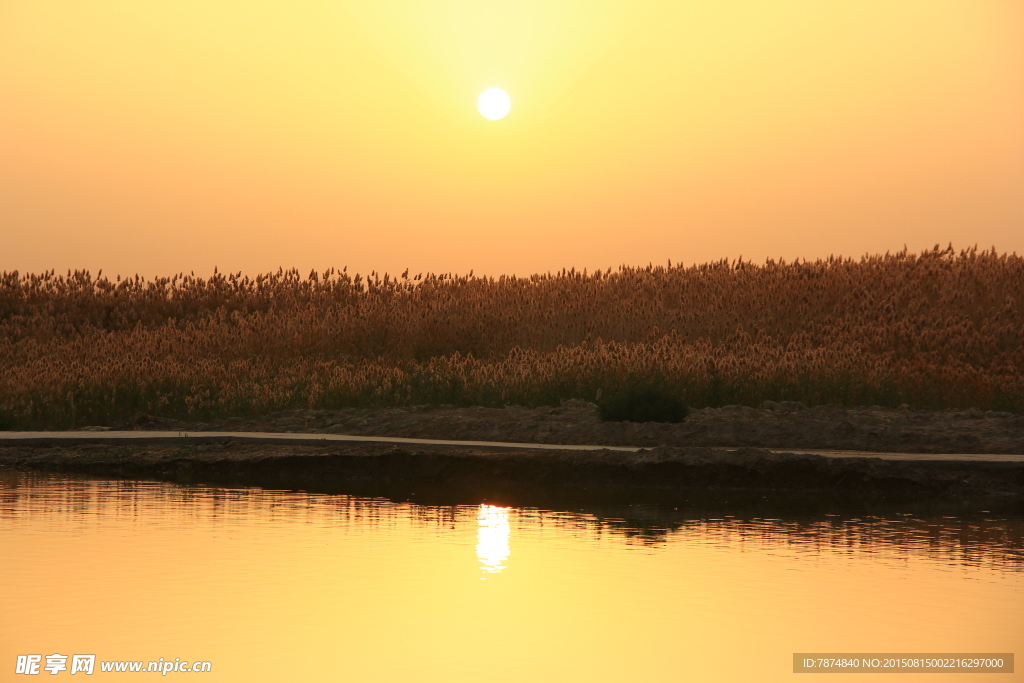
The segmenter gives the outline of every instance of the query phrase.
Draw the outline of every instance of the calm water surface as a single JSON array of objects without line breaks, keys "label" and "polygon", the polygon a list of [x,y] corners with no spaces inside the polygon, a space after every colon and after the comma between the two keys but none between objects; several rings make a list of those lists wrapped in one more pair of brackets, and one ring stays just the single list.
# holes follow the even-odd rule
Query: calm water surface
[{"label": "calm water surface", "polygon": [[[1024,655],[1024,557],[1021,520],[982,515],[960,518],[895,513],[888,517],[779,519],[703,515],[637,507],[612,515],[478,505],[437,507],[345,496],[0,474],[0,680],[12,680],[17,654],[96,654],[98,660],[209,660],[213,668],[201,681],[531,681],[790,681],[793,652],[1013,652]],[[940,675],[941,681],[1024,680],[1018,675]],[[842,680],[882,681],[886,675],[848,674]],[[96,670],[96,678],[125,678]],[[925,674],[898,676],[909,683]]]}]

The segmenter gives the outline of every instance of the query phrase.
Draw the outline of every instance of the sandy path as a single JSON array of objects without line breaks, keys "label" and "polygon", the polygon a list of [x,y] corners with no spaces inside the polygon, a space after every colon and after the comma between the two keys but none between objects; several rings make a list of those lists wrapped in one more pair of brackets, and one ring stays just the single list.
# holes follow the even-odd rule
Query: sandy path
[{"label": "sandy path", "polygon": [[[108,444],[191,444],[235,442],[240,443],[278,445],[328,445],[332,443],[369,443],[510,449],[568,451],[602,451],[639,452],[641,447],[567,444],[555,444],[433,439],[312,433],[291,433],[212,431],[191,432],[187,431],[27,431],[23,432],[0,432],[0,446],[26,446]],[[824,449],[767,449],[775,453],[811,454],[839,458],[864,457],[903,461],[1024,462],[1024,454],[949,453],[901,453]]]}]

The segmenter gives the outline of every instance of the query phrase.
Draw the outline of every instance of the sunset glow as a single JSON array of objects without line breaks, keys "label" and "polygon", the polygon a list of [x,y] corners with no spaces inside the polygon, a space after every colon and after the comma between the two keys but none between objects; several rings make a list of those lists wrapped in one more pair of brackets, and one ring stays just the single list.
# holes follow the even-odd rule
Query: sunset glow
[{"label": "sunset glow", "polygon": [[[0,201],[4,241],[0,269],[27,272],[84,268],[113,274],[239,271],[348,267],[350,271],[516,273],[666,262],[697,263],[724,258],[809,258],[931,248],[936,243],[1024,252],[1024,5],[1019,2],[906,0],[891,3],[745,2],[612,2],[253,3],[230,0],[194,3],[161,0],[91,2],[11,0],[0,5]],[[496,126],[472,106],[483,91],[497,85],[514,97],[512,112]]]}]

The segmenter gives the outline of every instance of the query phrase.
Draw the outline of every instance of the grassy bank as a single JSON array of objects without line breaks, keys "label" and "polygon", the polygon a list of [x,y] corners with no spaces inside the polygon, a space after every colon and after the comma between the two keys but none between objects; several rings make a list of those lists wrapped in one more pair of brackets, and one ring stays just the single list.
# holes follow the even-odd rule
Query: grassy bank
[{"label": "grassy bank", "polygon": [[363,278],[333,271],[301,277],[295,270],[249,278],[241,274],[114,281],[87,273],[0,276],[0,427],[19,428],[115,423],[138,411],[188,420],[259,414],[283,409],[442,403],[461,405],[555,404],[566,398],[595,399],[654,382],[673,390],[691,407],[780,400],[934,408],[969,407],[1020,412],[1024,409],[1024,259],[1015,255],[937,249],[930,252],[799,263],[730,263],[621,269],[591,274],[572,271],[528,278],[431,275]]}]

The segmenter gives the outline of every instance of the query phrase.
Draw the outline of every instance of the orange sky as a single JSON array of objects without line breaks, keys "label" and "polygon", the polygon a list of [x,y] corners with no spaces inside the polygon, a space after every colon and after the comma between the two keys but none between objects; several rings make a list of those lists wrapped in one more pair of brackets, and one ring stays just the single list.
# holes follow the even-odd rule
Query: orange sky
[{"label": "orange sky", "polygon": [[[276,270],[282,267],[513,273],[666,261],[690,263],[723,258],[806,257],[925,248],[937,243],[1024,252],[1024,4],[1018,0],[794,2],[387,2],[277,2],[198,0],[2,0],[0,9],[0,270],[103,269],[109,274]],[[489,122],[476,111],[476,96],[491,85],[506,89],[513,101],[508,118]]]}]

